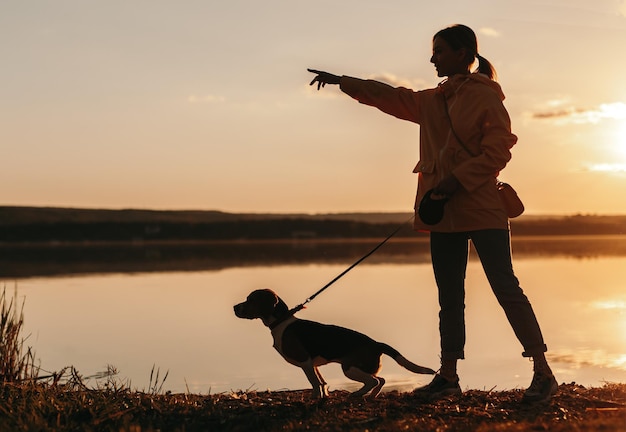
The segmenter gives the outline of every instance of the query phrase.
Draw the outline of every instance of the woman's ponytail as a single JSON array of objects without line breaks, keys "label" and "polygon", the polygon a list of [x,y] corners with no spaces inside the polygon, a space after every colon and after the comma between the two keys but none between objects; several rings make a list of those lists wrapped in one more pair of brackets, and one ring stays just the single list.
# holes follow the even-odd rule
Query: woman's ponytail
[{"label": "woman's ponytail", "polygon": [[495,80],[497,79],[497,74],[492,64],[485,58],[478,54],[476,54],[476,58],[478,61],[478,66],[475,72],[481,73],[488,76],[490,79]]}]

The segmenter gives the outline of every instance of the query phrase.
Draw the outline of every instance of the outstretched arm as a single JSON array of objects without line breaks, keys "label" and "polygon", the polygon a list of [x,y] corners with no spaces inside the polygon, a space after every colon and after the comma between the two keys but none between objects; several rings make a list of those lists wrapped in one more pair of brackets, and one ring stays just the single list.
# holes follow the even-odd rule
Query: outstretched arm
[{"label": "outstretched arm", "polygon": [[309,68],[308,71],[312,73],[317,74],[310,83],[310,85],[314,85],[317,81],[317,89],[319,90],[327,84],[333,84],[337,85],[341,83],[340,82],[341,77],[330,73]]},{"label": "outstretched arm", "polygon": [[331,84],[340,85],[341,90],[346,94],[366,105],[374,106],[386,113],[401,119],[419,123],[420,117],[418,98],[418,93],[406,88],[400,87],[396,88],[384,83],[373,80],[365,80],[344,75],[342,76],[332,74],[328,72],[312,69],[306,69],[310,72],[316,75],[310,83],[311,86],[317,83],[317,89],[319,90],[327,84]]}]

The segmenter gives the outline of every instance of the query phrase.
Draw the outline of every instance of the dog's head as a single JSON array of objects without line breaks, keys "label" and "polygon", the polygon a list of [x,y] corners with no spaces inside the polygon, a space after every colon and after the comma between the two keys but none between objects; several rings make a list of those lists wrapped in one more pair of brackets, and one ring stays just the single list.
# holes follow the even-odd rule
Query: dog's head
[{"label": "dog's head", "polygon": [[234,312],[237,317],[247,319],[261,318],[267,324],[271,318],[278,319],[282,318],[289,311],[287,306],[283,300],[271,290],[267,289],[262,289],[251,292],[245,301],[234,306]]}]

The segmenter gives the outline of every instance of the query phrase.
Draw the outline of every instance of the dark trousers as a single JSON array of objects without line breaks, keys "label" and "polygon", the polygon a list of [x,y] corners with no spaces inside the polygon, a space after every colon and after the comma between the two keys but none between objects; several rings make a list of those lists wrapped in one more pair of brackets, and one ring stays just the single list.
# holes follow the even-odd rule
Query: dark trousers
[{"label": "dark trousers", "polygon": [[495,296],[502,307],[514,332],[524,348],[523,356],[528,357],[543,353],[547,350],[540,328],[531,305],[519,284],[512,267],[509,230],[493,229],[466,232],[452,233],[431,232],[430,241],[432,262],[439,295],[441,351],[442,359],[463,359],[465,342],[465,281],[470,239],[474,246]]}]

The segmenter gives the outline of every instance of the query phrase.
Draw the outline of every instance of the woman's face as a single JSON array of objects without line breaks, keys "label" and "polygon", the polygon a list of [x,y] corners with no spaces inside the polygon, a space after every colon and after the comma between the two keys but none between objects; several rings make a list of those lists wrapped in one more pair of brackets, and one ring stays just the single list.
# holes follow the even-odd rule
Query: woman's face
[{"label": "woman's face", "polygon": [[457,74],[465,74],[469,73],[469,66],[466,62],[466,50],[463,48],[456,50],[452,49],[448,43],[443,39],[439,37],[435,37],[433,41],[433,53],[430,61],[435,65],[438,77],[448,77]]}]

